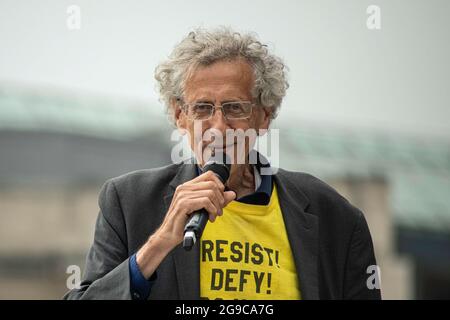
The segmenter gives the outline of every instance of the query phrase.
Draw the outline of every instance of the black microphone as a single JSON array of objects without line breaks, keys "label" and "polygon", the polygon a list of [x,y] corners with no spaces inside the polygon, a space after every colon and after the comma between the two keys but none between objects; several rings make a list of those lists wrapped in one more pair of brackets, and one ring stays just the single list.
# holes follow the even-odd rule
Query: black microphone
[{"label": "black microphone", "polygon": [[[197,211],[192,214],[187,223],[184,230],[184,235],[183,246],[185,250],[189,251],[201,236],[209,217],[207,210],[203,208],[203,209]],[[213,171],[216,176],[220,179],[224,185],[228,179],[230,174],[231,164],[230,158],[224,153],[220,152],[215,152],[215,155],[210,158],[206,163],[203,168],[203,172]]]}]

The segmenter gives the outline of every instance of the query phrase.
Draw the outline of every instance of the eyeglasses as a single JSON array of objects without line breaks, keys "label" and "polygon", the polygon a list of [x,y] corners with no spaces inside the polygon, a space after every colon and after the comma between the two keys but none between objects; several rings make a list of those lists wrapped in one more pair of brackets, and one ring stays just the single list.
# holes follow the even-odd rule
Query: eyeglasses
[{"label": "eyeglasses", "polygon": [[185,113],[189,119],[194,120],[209,120],[213,115],[216,109],[218,108],[222,109],[222,113],[223,113],[226,120],[237,120],[246,119],[251,116],[254,104],[249,101],[235,101],[233,102],[224,102],[221,106],[215,107],[215,105],[211,103],[202,103],[204,102],[189,104],[185,104],[180,107]]}]

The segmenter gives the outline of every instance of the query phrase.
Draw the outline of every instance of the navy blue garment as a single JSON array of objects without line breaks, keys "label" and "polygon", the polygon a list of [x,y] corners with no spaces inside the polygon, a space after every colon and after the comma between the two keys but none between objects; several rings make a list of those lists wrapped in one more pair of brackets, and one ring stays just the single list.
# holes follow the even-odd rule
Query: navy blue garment
[{"label": "navy blue garment", "polygon": [[150,293],[152,287],[154,283],[157,278],[156,272],[153,273],[151,277],[147,280],[142,274],[136,261],[136,254],[133,254],[130,258],[129,262],[130,276],[130,285],[131,295],[134,300],[146,300]]}]

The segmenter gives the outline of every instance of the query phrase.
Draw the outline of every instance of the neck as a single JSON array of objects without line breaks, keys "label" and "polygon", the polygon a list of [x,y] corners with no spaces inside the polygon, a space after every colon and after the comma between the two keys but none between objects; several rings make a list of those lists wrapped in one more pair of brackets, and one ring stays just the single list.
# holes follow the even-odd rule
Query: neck
[{"label": "neck", "polygon": [[253,193],[255,189],[254,175],[253,170],[253,166],[248,164],[237,164],[231,166],[230,177],[226,184],[228,188],[236,193],[236,198],[240,198],[246,195]]}]

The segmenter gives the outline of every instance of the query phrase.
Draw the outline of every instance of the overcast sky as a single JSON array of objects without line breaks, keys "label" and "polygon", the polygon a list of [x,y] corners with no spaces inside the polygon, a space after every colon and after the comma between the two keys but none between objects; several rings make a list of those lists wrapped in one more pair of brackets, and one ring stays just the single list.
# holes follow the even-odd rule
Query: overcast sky
[{"label": "overcast sky", "polygon": [[[366,1],[362,0],[334,1],[244,1],[240,0],[222,1],[203,0],[181,1],[98,1],[57,0],[47,1],[0,0],[0,83],[66,89],[83,94],[88,93],[141,100],[162,111],[154,86],[153,73],[155,66],[167,56],[175,44],[194,27],[228,25],[239,31],[253,31],[278,55],[282,57],[290,69],[290,86],[278,122],[300,125],[312,122],[325,125],[349,126],[443,137],[450,140],[450,18],[450,1]],[[381,30],[370,30],[366,27],[367,7],[373,3],[381,8]],[[67,29],[67,7],[73,3],[81,8],[81,30]]]}]

